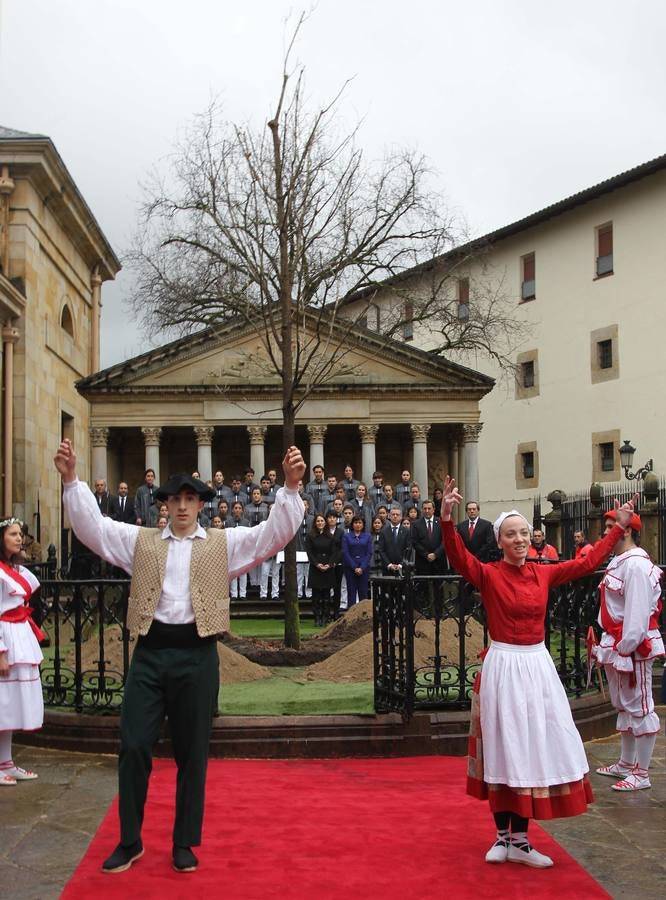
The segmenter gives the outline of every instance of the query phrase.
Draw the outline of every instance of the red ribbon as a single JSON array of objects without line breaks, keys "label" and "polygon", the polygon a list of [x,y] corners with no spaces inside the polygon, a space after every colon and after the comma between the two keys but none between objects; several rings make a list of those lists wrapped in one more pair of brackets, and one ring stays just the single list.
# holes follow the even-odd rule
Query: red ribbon
[{"label": "red ribbon", "polygon": [[0,620],[15,623],[19,623],[27,621],[36,637],[39,642],[46,638],[46,634],[41,630],[32,617],[34,612],[33,608],[27,605],[19,606],[5,612],[0,615]]}]

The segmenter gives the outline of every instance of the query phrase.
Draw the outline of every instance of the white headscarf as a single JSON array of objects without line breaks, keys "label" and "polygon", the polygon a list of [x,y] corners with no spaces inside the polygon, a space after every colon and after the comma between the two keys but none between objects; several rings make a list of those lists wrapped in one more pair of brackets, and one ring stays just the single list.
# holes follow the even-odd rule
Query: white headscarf
[{"label": "white headscarf", "polygon": [[499,517],[495,521],[493,526],[496,542],[499,542],[499,534],[501,526],[505,519],[512,516],[517,516],[525,521],[529,530],[530,536],[533,531],[533,527],[523,514],[514,509],[509,511],[501,513]]}]

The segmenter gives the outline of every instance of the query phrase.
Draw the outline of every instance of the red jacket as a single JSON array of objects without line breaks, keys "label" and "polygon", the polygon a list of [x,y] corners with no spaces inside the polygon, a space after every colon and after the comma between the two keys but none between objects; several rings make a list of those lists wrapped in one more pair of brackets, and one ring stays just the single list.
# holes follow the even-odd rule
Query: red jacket
[{"label": "red jacket", "polygon": [[527,559],[543,559],[549,561],[559,561],[559,556],[555,548],[551,545],[544,543],[542,547],[538,550],[533,544],[531,544],[527,554]]}]

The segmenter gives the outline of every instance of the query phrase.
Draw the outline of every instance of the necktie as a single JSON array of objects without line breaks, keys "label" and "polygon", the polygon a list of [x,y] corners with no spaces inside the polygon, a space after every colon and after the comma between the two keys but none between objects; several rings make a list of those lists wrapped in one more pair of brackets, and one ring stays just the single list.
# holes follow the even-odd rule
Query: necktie
[{"label": "necktie", "polygon": [[124,512],[125,504],[125,497],[122,497],[121,500],[121,512]]},{"label": "necktie", "polygon": [[398,533],[398,528],[397,526],[393,526],[393,533],[394,539],[397,539]]},{"label": "necktie", "polygon": [[427,525],[428,535],[430,539],[432,536],[432,520],[428,518],[427,523]]},{"label": "necktie", "polygon": [[470,541],[473,536],[474,531],[475,527],[475,523],[474,521],[470,521],[469,526],[469,537]]}]

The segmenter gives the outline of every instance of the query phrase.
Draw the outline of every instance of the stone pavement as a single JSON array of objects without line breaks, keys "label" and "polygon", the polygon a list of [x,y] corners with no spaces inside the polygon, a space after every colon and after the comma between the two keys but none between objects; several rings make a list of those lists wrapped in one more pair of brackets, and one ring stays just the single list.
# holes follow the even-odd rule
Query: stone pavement
[{"label": "stone pavement", "polygon": [[[14,758],[18,763],[39,772],[39,781],[0,789],[0,882],[3,900],[56,900],[86,849],[116,791],[116,757],[81,754],[17,746]],[[614,898],[646,898],[662,896],[666,882],[666,743],[662,726],[651,768],[652,789],[630,794],[620,794],[611,790],[611,779],[592,774],[596,800],[587,815],[544,824],[557,841],[590,872]],[[618,759],[619,739],[614,736],[587,743],[586,748],[591,770]],[[666,711],[662,706],[660,713],[664,723]]]}]

